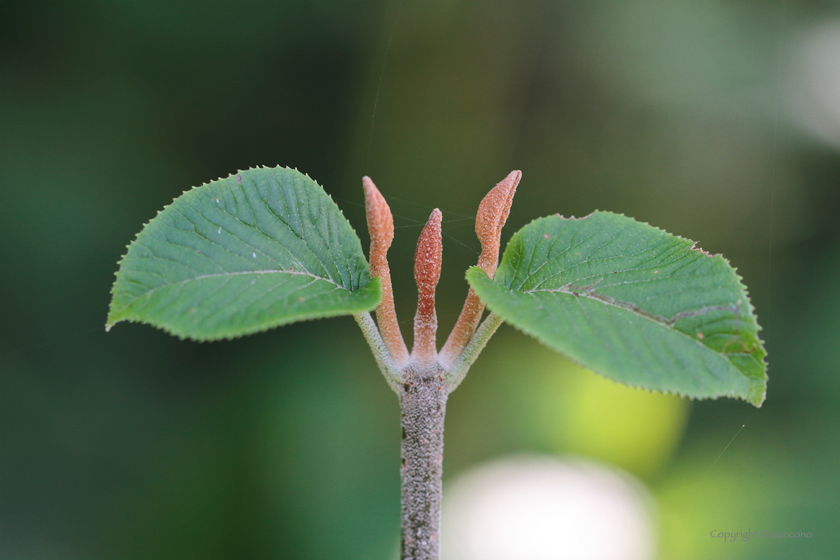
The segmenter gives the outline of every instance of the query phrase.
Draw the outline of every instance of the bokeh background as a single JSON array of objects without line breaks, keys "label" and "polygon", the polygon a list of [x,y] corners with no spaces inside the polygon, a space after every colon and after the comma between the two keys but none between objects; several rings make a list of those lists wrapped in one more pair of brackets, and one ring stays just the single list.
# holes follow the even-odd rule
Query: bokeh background
[{"label": "bokeh background", "polygon": [[[121,323],[106,335],[104,325],[115,264],[144,222],[188,187],[256,165],[288,165],[311,174],[337,201],[366,244],[360,176],[370,174],[390,202],[399,228],[391,254],[398,311],[408,333],[416,299],[410,263],[421,224],[436,205],[443,210],[445,264],[437,301],[442,333],[452,326],[466,291],[463,273],[479,252],[471,219],[483,194],[513,168],[524,174],[504,237],[548,212],[581,216],[598,209],[620,212],[694,240],[707,251],[724,253],[745,279],[764,330],[771,365],[768,399],[760,411],[734,400],[692,402],[622,388],[575,367],[508,326],[501,329],[447,407],[446,482],[489,460],[520,453],[585,456],[634,475],[652,496],[658,559],[836,559],[840,518],[840,290],[840,4],[826,0],[608,0],[572,1],[361,0],[131,1],[4,0],[0,5],[0,558],[13,560],[212,559],[393,560],[399,533],[398,408],[351,317],[293,325],[233,342],[202,344],[178,340],[147,326]],[[709,532],[749,530],[812,532],[811,538],[726,542]]]}]

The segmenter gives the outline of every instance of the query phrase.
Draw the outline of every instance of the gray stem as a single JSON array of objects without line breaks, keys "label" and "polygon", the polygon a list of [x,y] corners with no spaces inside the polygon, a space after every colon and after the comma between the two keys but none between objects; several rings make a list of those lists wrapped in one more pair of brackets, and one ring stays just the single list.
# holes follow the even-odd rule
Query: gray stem
[{"label": "gray stem", "polygon": [[387,349],[376,325],[369,313],[359,313],[354,316],[371,348],[378,364],[388,383],[398,393],[401,408],[402,442],[401,454],[402,502],[401,523],[402,533],[401,560],[439,560],[443,445],[445,409],[448,394],[461,382],[478,355],[502,322],[501,318],[491,313],[479,327],[470,342],[453,364],[440,364],[437,356],[430,360],[413,354],[408,364],[402,368],[398,367]]},{"label": "gray stem", "polygon": [[401,523],[402,533],[401,560],[439,560],[440,513],[442,490],[442,469],[445,408],[448,392],[444,378],[445,372],[436,362],[410,364],[405,371],[405,379],[399,393],[402,416],[402,518]]}]

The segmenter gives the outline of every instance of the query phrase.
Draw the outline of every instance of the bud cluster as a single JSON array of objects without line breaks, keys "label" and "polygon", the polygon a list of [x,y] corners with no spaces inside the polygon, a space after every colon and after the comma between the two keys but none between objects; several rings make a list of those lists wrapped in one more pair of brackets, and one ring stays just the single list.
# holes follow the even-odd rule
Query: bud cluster
[{"label": "bud cluster", "polygon": [[[376,310],[377,323],[384,343],[395,365],[402,369],[413,363],[438,363],[446,372],[450,369],[473,338],[484,310],[484,305],[471,288],[458,320],[440,353],[436,349],[437,319],[435,309],[435,290],[440,277],[442,262],[441,213],[438,208],[433,211],[419,238],[415,255],[415,278],[418,288],[418,305],[414,323],[414,345],[410,356],[401,334],[395,310],[387,253],[394,238],[393,216],[386,201],[369,177],[363,177],[368,228],[371,240],[370,251],[370,275],[381,278],[383,294],[382,300]],[[521,177],[521,171],[513,171],[487,194],[480,204],[476,218],[475,230],[482,247],[477,265],[492,278],[498,265],[501,232],[509,214],[514,194]]]}]

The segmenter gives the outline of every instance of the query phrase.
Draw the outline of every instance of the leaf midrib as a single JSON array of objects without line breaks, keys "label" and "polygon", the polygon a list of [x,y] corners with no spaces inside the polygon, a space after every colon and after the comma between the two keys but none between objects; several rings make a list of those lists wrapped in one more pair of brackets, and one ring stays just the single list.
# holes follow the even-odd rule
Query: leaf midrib
[{"label": "leaf midrib", "polygon": [[627,311],[639,318],[648,320],[688,339],[705,349],[723,358],[740,372],[727,357],[739,353],[722,353],[713,349],[689,334],[677,329],[674,325],[679,316],[688,313],[692,316],[701,314],[716,310],[731,309],[726,306],[707,306],[688,312],[678,312],[672,320],[664,317],[648,313],[638,308],[633,304],[612,298],[606,300],[607,296],[593,297],[592,293],[576,292],[567,285],[557,289],[546,289],[534,290],[519,292],[532,295],[538,292],[547,293],[564,293],[575,298],[583,298],[601,303],[606,306]]},{"label": "leaf midrib", "polygon": [[[292,276],[305,276],[313,278],[317,280],[323,280],[335,286],[340,289],[350,292],[352,291],[329,279],[307,272],[280,270],[255,270],[253,271],[242,271],[206,274],[201,275],[175,282],[168,283],[148,290],[142,296],[135,298],[132,302],[139,300],[143,296],[147,297],[159,290],[175,286],[182,285],[195,281],[211,278],[252,275],[273,274],[284,274]],[[131,306],[129,303],[126,307]]]},{"label": "leaf midrib", "polygon": [[[525,238],[521,239],[519,264],[516,268],[510,265],[514,273],[507,289],[531,295],[538,293],[564,293],[577,298],[581,297],[602,303],[606,306],[627,311],[642,320],[647,320],[687,338],[700,346],[729,361],[728,354],[718,352],[694,337],[676,328],[675,322],[684,316],[700,315],[718,309],[730,309],[729,306],[706,306],[689,311],[681,311],[669,318],[644,311],[635,303],[621,300],[598,294],[591,290],[568,283],[558,288],[535,288],[522,290],[521,287],[533,281],[550,262],[555,262],[571,251],[584,245],[599,233],[602,227],[593,232],[583,240],[576,243],[576,239],[582,225],[572,233],[568,247],[548,259],[535,270],[530,271],[536,252],[537,243],[529,244]],[[591,255],[618,239],[622,233],[628,230],[630,226],[625,226],[618,235],[613,236],[608,242],[593,249],[588,256],[583,258],[578,262],[538,281],[537,286],[542,286],[562,276],[574,267],[596,260],[607,260],[615,258],[626,258],[626,254],[592,259]],[[643,267],[648,263],[680,253],[681,247],[675,247],[661,252],[644,248],[631,256],[639,256],[650,251],[650,257],[638,264]],[[578,281],[594,279],[596,283],[607,278],[603,273],[577,279]],[[636,280],[638,282],[651,282],[665,280],[666,276],[661,278]],[[560,240],[558,235],[552,242],[547,254],[551,254],[554,245]],[[518,284],[517,277],[522,270],[528,271]],[[523,268],[523,262],[528,252],[529,264]],[[631,272],[635,268],[615,272]],[[521,289],[512,288],[517,284]],[[689,264],[685,262],[680,268]]]}]

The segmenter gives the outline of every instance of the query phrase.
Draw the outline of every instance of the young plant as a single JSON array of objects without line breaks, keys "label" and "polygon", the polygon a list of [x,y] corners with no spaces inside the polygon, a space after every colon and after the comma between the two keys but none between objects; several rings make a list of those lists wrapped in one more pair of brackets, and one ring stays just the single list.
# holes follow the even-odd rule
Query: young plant
[{"label": "young plant", "polygon": [[[436,349],[435,289],[442,269],[441,212],[435,208],[421,234],[415,256],[415,274],[419,295],[411,353],[404,344],[396,316],[387,255],[395,231],[388,204],[369,178],[363,179],[370,244],[370,264],[366,261],[359,238],[330,197],[313,180],[295,170],[280,167],[250,169],[187,191],[145,225],[119,264],[106,329],[123,320],[148,323],[183,338],[204,341],[233,338],[301,320],[352,314],[358,323],[388,384],[398,395],[402,413],[402,560],[438,559],[444,420],[447,395],[456,388],[503,320],[595,372],[626,385],[701,399],[722,396],[740,398],[760,407],[766,392],[765,352],[753,308],[739,276],[722,256],[705,253],[689,241],[618,214],[598,211],[580,219],[554,215],[533,221],[513,235],[499,264],[500,236],[522,173],[514,171],[492,189],[478,207],[476,230],[482,249],[477,265],[465,273],[470,286],[460,317],[439,353]],[[491,312],[481,321],[486,305]]]}]

